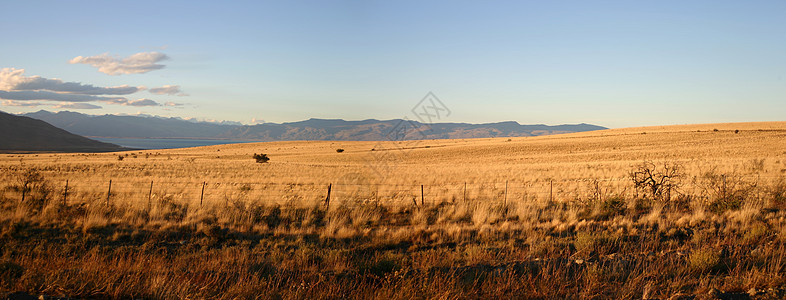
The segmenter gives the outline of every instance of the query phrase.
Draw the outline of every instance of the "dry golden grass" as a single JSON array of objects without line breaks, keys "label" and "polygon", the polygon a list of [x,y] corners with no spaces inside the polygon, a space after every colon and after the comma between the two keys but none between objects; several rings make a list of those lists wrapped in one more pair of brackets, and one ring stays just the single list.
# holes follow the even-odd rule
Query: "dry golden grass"
[{"label": "dry golden grass", "polygon": [[[786,121],[631,128],[541,137],[387,142],[277,142],[99,154],[0,154],[0,240],[3,244],[0,262],[0,292],[19,291],[87,297],[200,298],[474,298],[497,297],[534,298],[664,298],[680,294],[705,296],[714,287],[724,297],[744,294],[751,289],[754,297],[782,297],[786,286],[783,233],[786,217]],[[656,197],[633,185],[630,174],[647,161],[656,170],[676,165],[680,173],[673,188]],[[33,169],[45,178],[27,192],[25,201],[21,202],[20,178]],[[267,153],[270,163],[254,163],[253,153]],[[324,207],[328,184],[332,185],[330,207]],[[67,203],[63,203],[66,179],[69,185]],[[113,193],[107,197],[110,179]]]},{"label": "dry golden grass", "polygon": [[[558,183],[564,181],[605,180],[608,187],[621,191],[633,166],[646,160],[658,162],[666,161],[681,164],[687,176],[701,176],[709,172],[720,174],[755,176],[764,184],[786,173],[786,154],[783,146],[786,139],[786,122],[691,125],[622,129],[542,137],[390,142],[335,142],[325,141],[261,143],[122,153],[6,155],[0,156],[0,167],[5,171],[2,180],[8,181],[17,169],[42,168],[49,180],[62,186],[68,178],[76,190],[104,193],[109,180],[113,179],[118,190],[133,181],[139,185],[127,188],[139,190],[143,194],[150,181],[190,184],[188,193],[200,189],[203,180],[211,184],[232,185],[269,183],[283,185],[316,185],[308,194],[324,194],[327,184],[357,183],[382,184],[384,188],[367,192],[379,193],[381,198],[390,197],[397,192],[420,195],[419,185],[427,185],[432,201],[442,201],[463,196],[463,184],[468,183],[470,194],[493,185],[495,194],[504,188],[505,181],[509,181],[515,198],[521,198],[526,194],[542,196],[548,192],[547,181],[557,181],[557,189],[573,190],[586,188],[586,184]],[[268,164],[256,164],[250,155],[262,152],[273,158]],[[381,178],[373,171],[380,166],[388,166],[389,176]],[[227,188],[207,186],[208,199],[219,197],[211,194]],[[92,189],[79,186],[82,181],[89,182]],[[336,193],[351,189],[336,185]],[[130,155],[118,162],[118,155]],[[346,149],[344,153],[335,153],[337,148]],[[415,149],[394,150],[396,146]],[[391,155],[379,160],[375,155]],[[174,190],[169,194],[186,192]]]}]

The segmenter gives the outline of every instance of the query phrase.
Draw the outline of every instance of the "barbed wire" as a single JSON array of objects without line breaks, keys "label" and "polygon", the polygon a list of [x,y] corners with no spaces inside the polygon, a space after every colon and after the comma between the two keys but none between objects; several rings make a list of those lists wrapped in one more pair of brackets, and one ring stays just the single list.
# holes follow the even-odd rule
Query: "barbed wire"
[{"label": "barbed wire", "polygon": [[[385,183],[363,182],[358,183],[334,181],[316,182],[270,182],[248,181],[214,181],[196,178],[177,180],[162,180],[148,179],[131,181],[113,178],[107,175],[104,179],[65,179],[53,180],[49,179],[46,181],[53,182],[57,181],[87,184],[107,184],[110,180],[115,184],[148,184],[152,181],[155,184],[200,184],[204,183],[217,185],[286,186],[319,186],[331,184],[335,186],[387,186],[410,187],[418,187],[422,185],[431,186],[472,185],[483,185],[488,186],[505,185],[506,183],[511,187],[518,185],[552,184],[571,183],[618,182],[631,182],[631,179],[627,177],[621,178],[587,178],[565,179],[510,180],[502,181],[461,181],[441,182],[437,183],[425,181],[422,183]],[[729,179],[744,179],[748,180],[759,179],[786,179],[786,175],[752,175],[748,176],[729,176]],[[5,180],[6,186],[9,180]]]}]

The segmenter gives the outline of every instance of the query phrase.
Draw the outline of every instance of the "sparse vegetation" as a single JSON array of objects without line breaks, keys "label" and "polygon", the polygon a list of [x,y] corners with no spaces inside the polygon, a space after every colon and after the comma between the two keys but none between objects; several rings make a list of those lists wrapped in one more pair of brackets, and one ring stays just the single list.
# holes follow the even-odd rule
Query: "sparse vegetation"
[{"label": "sparse vegetation", "polygon": [[[752,298],[777,299],[786,295],[786,239],[782,238],[786,213],[782,132],[748,130],[730,140],[705,128],[703,134],[692,128],[683,132],[665,133],[653,129],[644,137],[637,130],[616,140],[603,136],[521,138],[514,141],[436,141],[395,158],[400,159],[396,176],[382,182],[372,177],[365,155],[350,151],[337,157],[341,162],[323,160],[336,146],[318,142],[265,143],[277,163],[249,170],[248,152],[260,144],[222,146],[221,158],[215,158],[215,148],[168,150],[119,163],[116,154],[53,154],[61,161],[53,164],[51,155],[0,155],[0,260],[0,297],[15,292],[84,298],[610,298],[623,299],[685,297],[756,295]],[[681,146],[694,141],[697,134],[704,139],[700,146]],[[472,154],[473,166],[458,164]],[[358,149],[371,149],[375,145],[358,143]],[[331,182],[332,192],[328,206],[326,189]],[[641,162],[643,157],[666,157]]]},{"label": "sparse vegetation", "polygon": [[637,166],[631,173],[631,177],[633,181],[633,185],[636,190],[641,192],[640,197],[647,199],[667,202],[671,200],[671,191],[679,187],[681,174],[681,167],[672,163],[665,163],[659,168],[652,162],[647,161]]},{"label": "sparse vegetation", "polygon": [[253,157],[257,163],[267,163],[269,160],[268,156],[265,154],[258,154],[254,153]]},{"label": "sparse vegetation", "polygon": [[719,267],[720,263],[720,256],[717,250],[709,248],[701,248],[692,252],[689,257],[688,262],[690,270],[701,274],[709,272],[715,270]]}]

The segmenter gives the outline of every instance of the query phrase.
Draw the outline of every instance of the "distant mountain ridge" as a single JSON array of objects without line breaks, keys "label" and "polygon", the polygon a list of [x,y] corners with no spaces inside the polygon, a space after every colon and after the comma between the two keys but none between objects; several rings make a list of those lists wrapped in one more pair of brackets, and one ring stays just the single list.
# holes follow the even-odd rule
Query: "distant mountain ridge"
[{"label": "distant mountain ridge", "polygon": [[392,139],[390,134],[403,126],[408,126],[405,134],[394,139],[446,139],[532,136],[600,130],[607,128],[589,124],[559,125],[522,125],[513,121],[483,124],[453,123],[444,123],[424,124],[416,121],[402,120],[377,120],[347,121],[339,119],[311,119],[303,121],[284,123],[269,123],[254,125],[239,125],[189,121],[177,118],[168,118],[144,116],[92,115],[66,111],[54,113],[43,110],[23,115],[47,122],[53,125],[77,134],[92,137],[147,138],[174,138],[219,139],[262,141],[315,140],[355,140],[362,141]]},{"label": "distant mountain ridge", "polygon": [[0,111],[0,152],[46,152],[50,151],[57,152],[104,152],[128,150],[128,149],[112,144],[97,141],[73,134],[64,130],[51,125],[41,120],[34,119],[29,117],[17,116]]}]

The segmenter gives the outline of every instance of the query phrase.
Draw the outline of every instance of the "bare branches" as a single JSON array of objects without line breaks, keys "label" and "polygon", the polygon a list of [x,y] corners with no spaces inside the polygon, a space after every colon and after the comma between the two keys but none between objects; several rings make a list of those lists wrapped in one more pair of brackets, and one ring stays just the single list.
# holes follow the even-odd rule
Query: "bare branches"
[{"label": "bare branches", "polygon": [[680,182],[682,175],[682,168],[680,164],[665,162],[661,165],[657,165],[650,161],[646,161],[635,167],[636,168],[629,174],[632,180],[635,188],[643,193],[640,197],[655,200],[659,200],[667,202],[671,200],[671,192],[680,186]]}]

